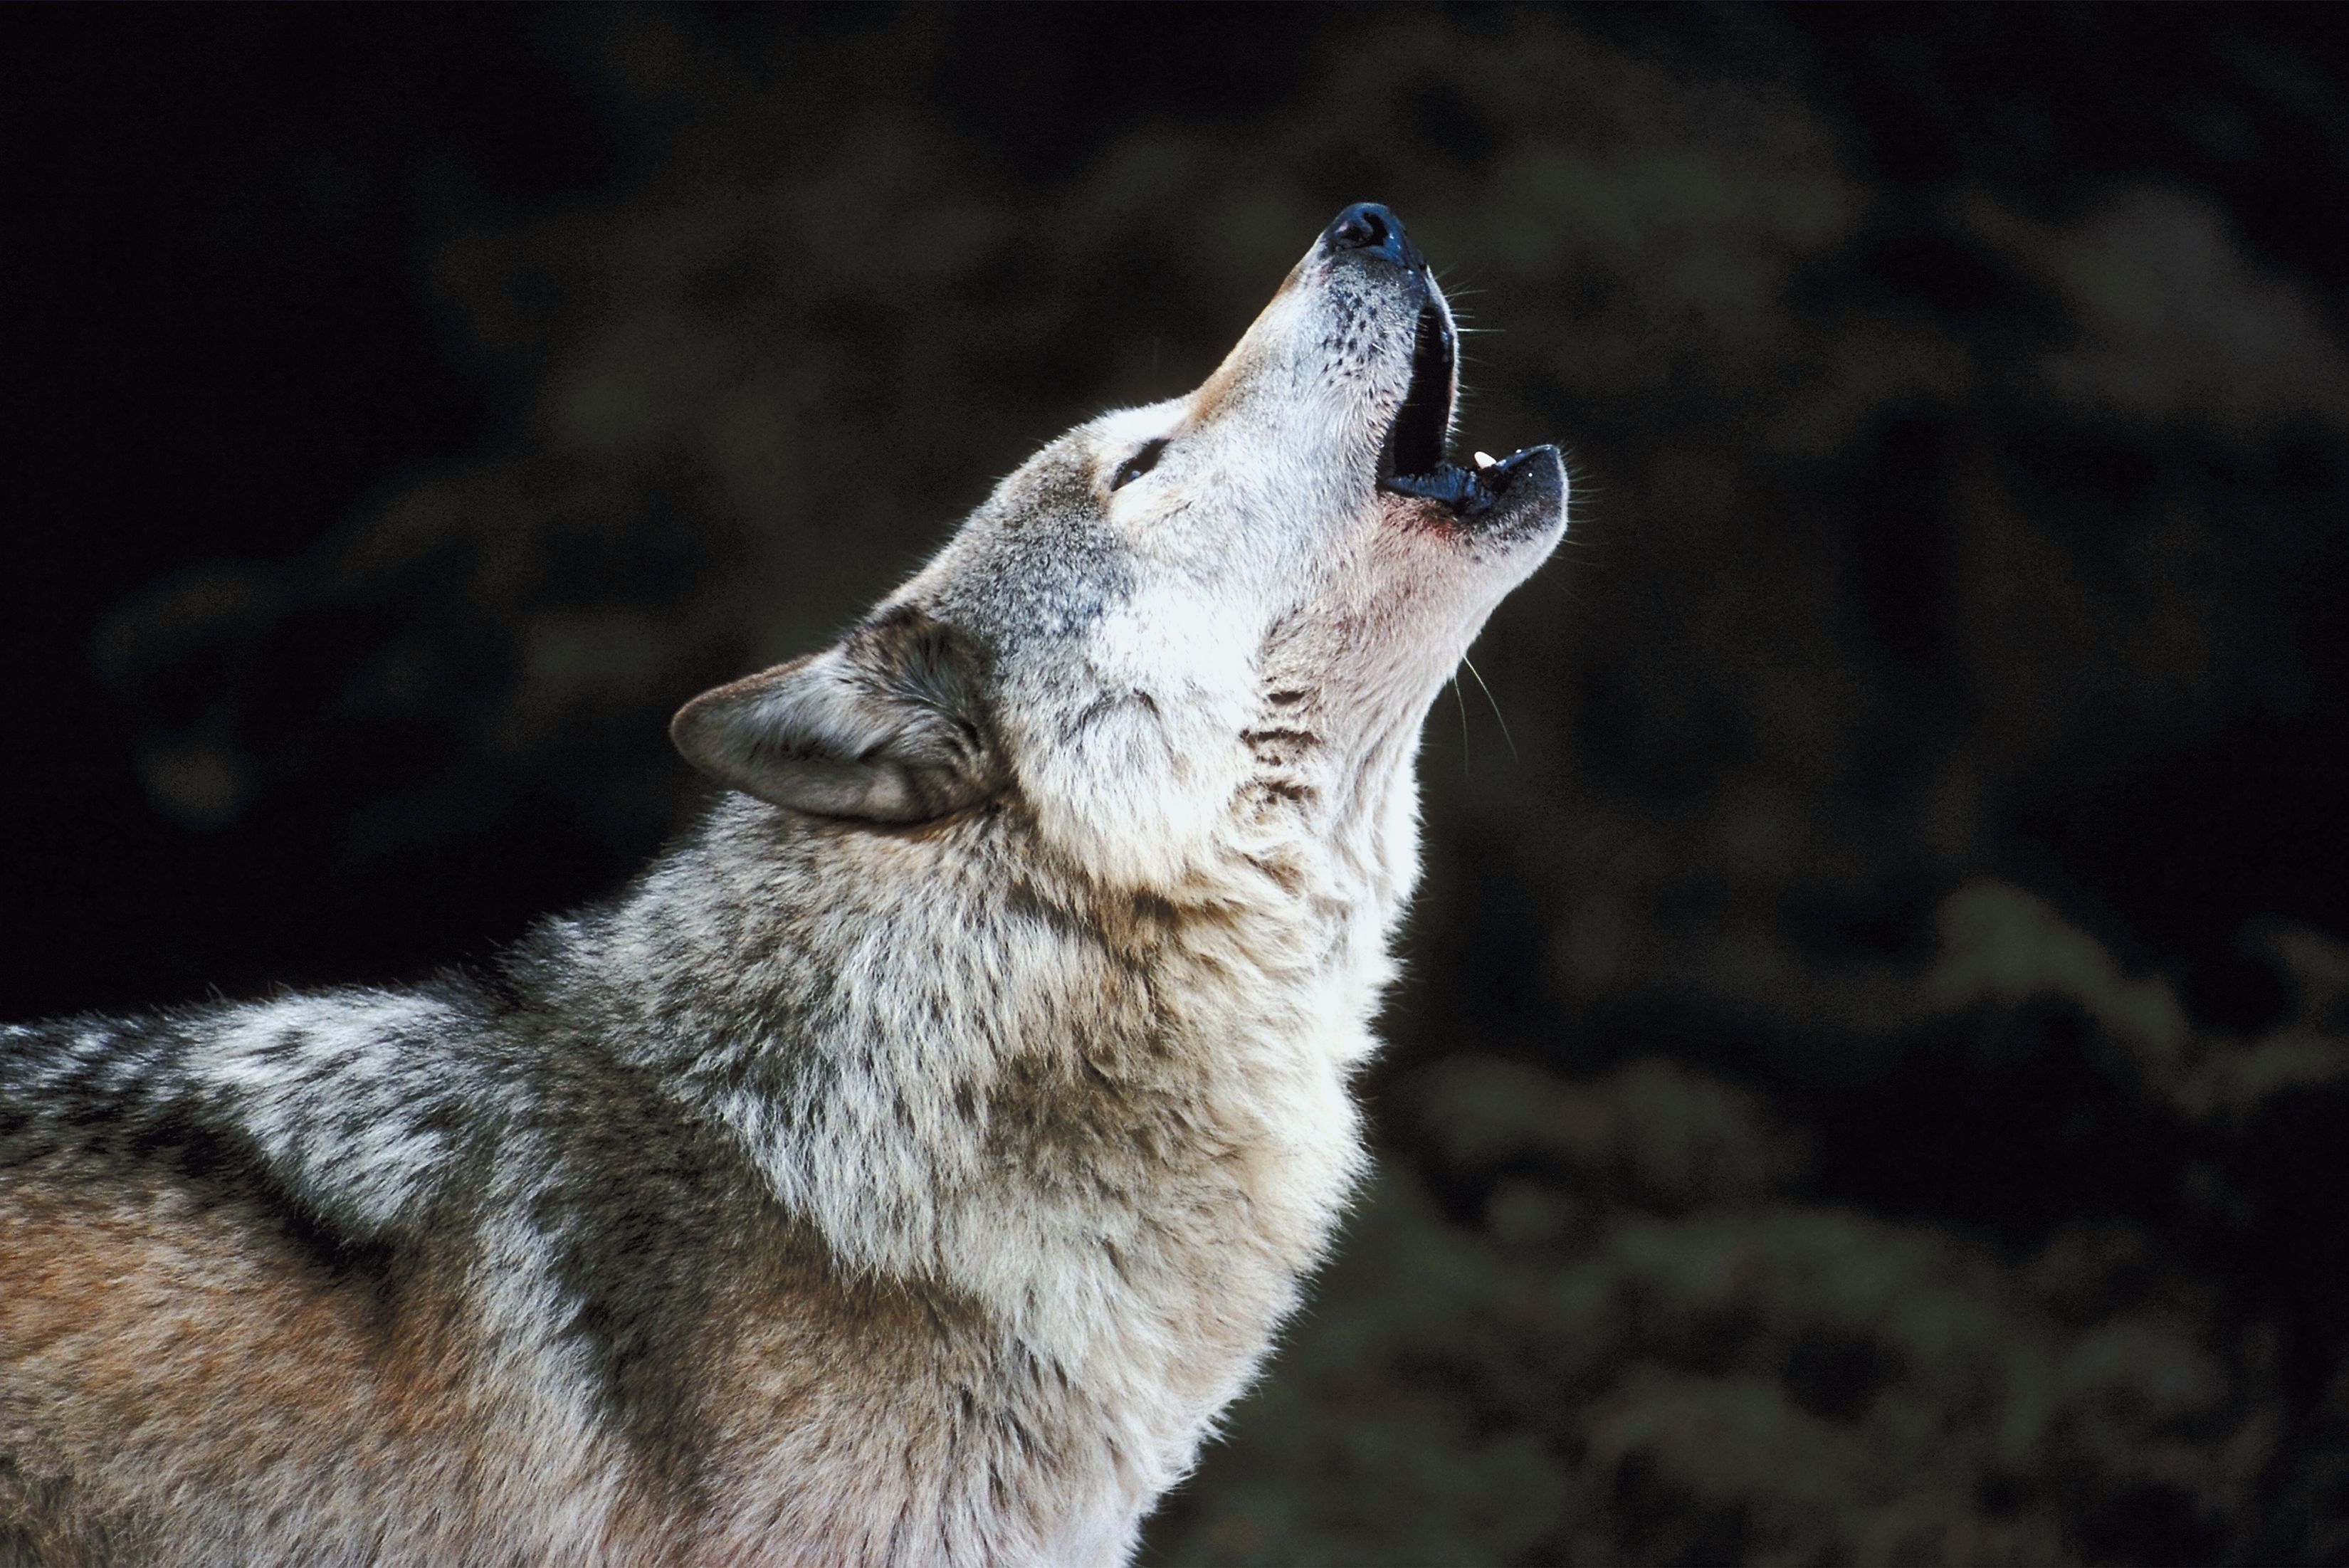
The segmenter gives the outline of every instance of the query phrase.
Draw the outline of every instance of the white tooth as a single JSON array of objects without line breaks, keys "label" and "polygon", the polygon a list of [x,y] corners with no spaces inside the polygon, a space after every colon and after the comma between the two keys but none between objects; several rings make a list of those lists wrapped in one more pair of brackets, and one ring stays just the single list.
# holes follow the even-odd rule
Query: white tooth
[{"label": "white tooth", "polygon": [[1480,469],[1493,467],[1495,459],[1489,454],[1480,450],[1474,453],[1474,459],[1476,466]]}]

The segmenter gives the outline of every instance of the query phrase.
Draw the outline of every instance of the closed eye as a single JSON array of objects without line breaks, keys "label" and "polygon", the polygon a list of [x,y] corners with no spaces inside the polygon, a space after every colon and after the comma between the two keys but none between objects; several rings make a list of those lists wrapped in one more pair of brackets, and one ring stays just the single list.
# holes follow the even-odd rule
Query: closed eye
[{"label": "closed eye", "polygon": [[1161,438],[1147,442],[1122,462],[1113,472],[1109,488],[1112,491],[1122,488],[1130,481],[1151,471],[1168,444],[1167,438]]}]

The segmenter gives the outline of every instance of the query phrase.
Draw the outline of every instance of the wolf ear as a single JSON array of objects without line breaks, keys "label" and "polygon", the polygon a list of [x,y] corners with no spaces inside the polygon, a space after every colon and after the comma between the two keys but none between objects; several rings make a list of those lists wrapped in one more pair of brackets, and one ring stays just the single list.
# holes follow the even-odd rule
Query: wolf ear
[{"label": "wolf ear", "polygon": [[722,783],[775,804],[812,814],[895,823],[926,821],[986,799],[999,789],[999,757],[983,713],[984,656],[968,638],[911,608],[900,607],[855,630],[833,647],[709,691],[682,707],[669,727],[673,742],[688,760]]}]

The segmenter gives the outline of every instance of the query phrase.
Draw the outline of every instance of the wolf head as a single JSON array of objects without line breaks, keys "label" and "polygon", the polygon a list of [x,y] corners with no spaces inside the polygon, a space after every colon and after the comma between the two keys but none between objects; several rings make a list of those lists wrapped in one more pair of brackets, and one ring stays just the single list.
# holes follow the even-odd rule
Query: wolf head
[{"label": "wolf head", "polygon": [[1455,327],[1448,304],[1398,220],[1382,207],[1360,203],[1330,224],[1217,370],[1192,395],[1097,418],[1050,444],[1002,482],[929,565],[830,648],[702,695],[678,714],[671,733],[686,758],[728,786],[801,813],[885,826],[931,822],[1000,802],[1082,873],[1113,886],[1174,887],[1237,857],[1263,866],[1298,841],[1349,849],[1371,874],[1411,829],[1410,760],[1422,718],[1495,604],[1546,557],[1564,531],[1567,477],[1557,449],[1544,446],[1464,468],[1445,459],[1458,389]]}]

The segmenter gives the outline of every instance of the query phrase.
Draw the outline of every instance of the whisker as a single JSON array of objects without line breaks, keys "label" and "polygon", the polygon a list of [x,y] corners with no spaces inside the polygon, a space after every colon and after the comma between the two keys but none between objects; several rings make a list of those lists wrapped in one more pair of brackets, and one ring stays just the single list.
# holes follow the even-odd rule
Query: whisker
[{"label": "whisker", "polygon": [[[1464,653],[1462,663],[1483,690],[1492,709],[1511,752],[1513,762],[1521,760],[1497,702],[1481,674]],[[1452,680],[1456,696],[1458,692],[1456,674]]]}]

